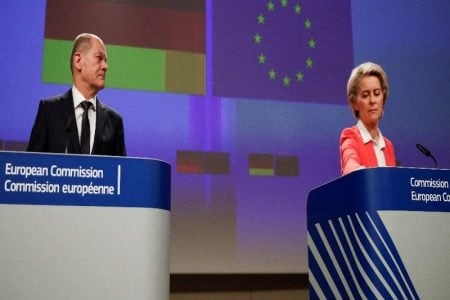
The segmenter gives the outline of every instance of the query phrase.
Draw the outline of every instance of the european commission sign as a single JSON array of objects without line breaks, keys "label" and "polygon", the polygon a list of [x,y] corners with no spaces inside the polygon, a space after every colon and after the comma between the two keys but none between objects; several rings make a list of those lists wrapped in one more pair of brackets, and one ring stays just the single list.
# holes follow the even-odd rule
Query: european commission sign
[{"label": "european commission sign", "polygon": [[[169,209],[168,204],[162,204],[155,200],[160,198],[156,191],[160,190],[162,182],[160,178],[170,178],[170,166],[160,161],[154,160],[133,158],[129,159],[114,157],[55,154],[46,154],[11,152],[1,152],[0,159],[0,203],[17,204],[56,205],[107,206],[146,207]],[[164,184],[163,190],[170,190],[169,184]],[[154,184],[148,185],[149,181]]]}]

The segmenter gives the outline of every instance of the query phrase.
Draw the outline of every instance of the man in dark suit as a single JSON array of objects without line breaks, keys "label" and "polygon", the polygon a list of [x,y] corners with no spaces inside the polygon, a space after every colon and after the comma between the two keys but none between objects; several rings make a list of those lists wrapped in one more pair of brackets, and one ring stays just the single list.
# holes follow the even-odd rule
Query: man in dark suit
[{"label": "man in dark suit", "polygon": [[121,116],[98,99],[97,94],[105,85],[105,78],[108,67],[106,49],[103,42],[98,36],[84,32],[76,38],[73,46],[70,65],[73,79],[73,87],[64,94],[46,99],[40,101],[39,108],[26,151],[37,152],[70,153],[122,156],[126,156],[123,121]]}]

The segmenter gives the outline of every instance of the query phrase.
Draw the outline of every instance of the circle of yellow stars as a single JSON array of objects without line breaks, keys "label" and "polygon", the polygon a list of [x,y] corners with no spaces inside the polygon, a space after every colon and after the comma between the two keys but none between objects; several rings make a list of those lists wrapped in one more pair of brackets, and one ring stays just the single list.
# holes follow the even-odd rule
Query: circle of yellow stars
[{"label": "circle of yellow stars", "polygon": [[[295,75],[290,74],[283,74],[279,76],[277,69],[272,67],[268,72],[268,78],[275,81],[281,77],[282,83],[284,87],[290,86],[292,80],[298,83],[302,83],[304,78],[304,71],[299,68]],[[267,9],[266,11],[266,15],[262,13],[258,14],[257,21],[258,25],[264,25],[266,20],[266,16],[274,13],[276,9],[289,9],[289,0],[279,0],[279,7],[277,7],[273,0],[269,0],[266,5]],[[295,3],[291,9],[295,15],[301,15],[303,9],[300,3]],[[263,36],[258,32],[253,36],[253,40],[255,44],[260,45],[263,43]],[[309,69],[313,69],[314,62],[312,57],[308,57],[305,61],[305,65],[304,68]],[[303,21],[304,27],[308,32],[312,27],[312,23],[311,19],[307,18]],[[258,63],[262,65],[266,64],[267,57],[261,52],[258,56]],[[311,50],[315,49],[317,42],[312,36],[308,41],[308,46]]]}]

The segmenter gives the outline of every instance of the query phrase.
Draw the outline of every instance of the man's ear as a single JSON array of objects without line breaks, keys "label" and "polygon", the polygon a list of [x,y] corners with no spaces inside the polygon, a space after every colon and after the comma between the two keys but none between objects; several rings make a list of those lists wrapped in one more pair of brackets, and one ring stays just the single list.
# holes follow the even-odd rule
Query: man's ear
[{"label": "man's ear", "polygon": [[74,69],[79,70],[77,71],[81,70],[81,54],[77,52],[77,53],[74,54],[73,59],[73,63]]}]

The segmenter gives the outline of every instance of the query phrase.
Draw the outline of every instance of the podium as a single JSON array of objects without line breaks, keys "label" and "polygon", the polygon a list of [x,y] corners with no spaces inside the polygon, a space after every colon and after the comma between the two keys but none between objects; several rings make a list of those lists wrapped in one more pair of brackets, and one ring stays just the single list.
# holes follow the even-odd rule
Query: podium
[{"label": "podium", "polygon": [[170,179],[170,164],[157,160],[132,158],[14,152],[0,152],[0,299],[169,299]]},{"label": "podium", "polygon": [[402,168],[373,168],[356,171],[312,190],[308,196],[307,211],[309,282],[310,282],[310,298],[333,299],[446,299],[450,293],[450,170]]}]

